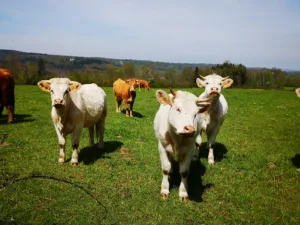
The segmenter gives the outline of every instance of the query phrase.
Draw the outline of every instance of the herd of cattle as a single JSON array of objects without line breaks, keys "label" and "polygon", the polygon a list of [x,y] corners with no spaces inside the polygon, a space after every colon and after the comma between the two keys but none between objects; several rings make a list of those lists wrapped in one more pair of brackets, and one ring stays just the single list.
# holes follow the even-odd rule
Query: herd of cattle
[{"label": "herd of cattle", "polygon": [[[204,87],[205,91],[198,97],[191,93],[184,91],[175,91],[171,88],[169,94],[162,90],[156,90],[156,97],[160,105],[154,119],[154,130],[158,143],[158,148],[161,161],[162,171],[162,180],[160,193],[162,198],[168,198],[170,189],[169,180],[169,176],[173,169],[174,161],[178,163],[181,180],[179,188],[179,198],[182,200],[188,200],[187,181],[190,165],[193,160],[198,160],[199,154],[199,147],[202,141],[202,132],[205,132],[207,136],[207,148],[209,149],[208,162],[210,165],[214,165],[214,156],[213,147],[218,133],[228,111],[228,105],[225,97],[221,94],[221,90],[232,86],[233,80],[227,77],[224,78],[216,74],[212,74],[204,77],[197,78],[196,82],[199,87]],[[104,138],[105,122],[107,114],[107,96],[103,89],[94,84],[84,84],[64,78],[53,78],[49,80],[42,80],[38,82],[39,88],[50,93],[52,108],[51,115],[58,138],[59,146],[59,163],[64,163],[66,159],[65,152],[66,136],[71,133],[72,135],[72,145],[73,151],[71,161],[71,165],[78,165],[78,150],[81,133],[84,127],[88,128],[89,134],[89,142],[90,146],[95,146],[94,133],[96,130],[96,137],[99,141],[97,147],[104,148]],[[120,114],[120,104],[124,101],[126,112],[126,116],[133,116],[133,105],[135,100],[137,87],[143,87],[148,91],[150,87],[147,81],[132,79],[125,80],[117,79],[113,84],[113,91],[115,96],[116,106],[116,112]],[[8,123],[12,123],[14,118],[14,82],[11,73],[5,69],[0,69],[0,82],[1,86],[0,97],[0,109],[1,115],[4,105],[7,109],[8,113]],[[295,91],[300,98],[300,87]]]}]

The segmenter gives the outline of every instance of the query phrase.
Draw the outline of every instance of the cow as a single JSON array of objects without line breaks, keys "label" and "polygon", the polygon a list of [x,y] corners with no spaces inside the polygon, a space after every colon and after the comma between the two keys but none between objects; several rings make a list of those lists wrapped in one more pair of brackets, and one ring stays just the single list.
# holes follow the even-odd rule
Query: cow
[{"label": "cow", "polygon": [[298,97],[300,97],[300,88],[297,88],[295,91]]},{"label": "cow", "polygon": [[14,86],[14,80],[12,75],[9,70],[2,68],[0,68],[0,115],[1,117],[4,107],[6,107],[8,114],[8,123],[13,123],[15,114],[14,115],[15,105]]},{"label": "cow", "polygon": [[199,87],[205,87],[205,91],[198,97],[201,99],[211,97],[212,99],[211,105],[208,111],[204,115],[204,119],[200,120],[201,126],[200,132],[196,140],[196,149],[194,157],[198,159],[199,153],[199,148],[201,144],[202,140],[201,135],[202,135],[202,131],[206,131],[207,139],[207,148],[209,148],[208,161],[209,165],[214,165],[215,161],[214,160],[213,146],[215,143],[216,137],[228,111],[228,105],[225,97],[221,94],[221,90],[227,88],[231,86],[233,82],[233,80],[227,77],[224,78],[216,74],[212,74],[205,77],[201,76],[200,75],[201,79],[197,77],[196,82]]},{"label": "cow", "polygon": [[[136,90],[137,80],[133,79],[129,79],[125,81],[119,78],[113,83],[113,91],[115,96],[116,106],[116,112],[119,113],[121,112],[120,107],[123,100],[125,105],[126,111],[126,116],[130,116],[131,118],[133,115],[133,106],[136,96]],[[128,106],[128,102],[130,106],[130,111],[129,113]]]},{"label": "cow", "polygon": [[197,123],[201,118],[201,114],[207,110],[210,104],[206,99],[199,99],[194,95],[188,92],[180,91],[175,92],[171,88],[171,94],[167,94],[164,90],[156,90],[156,97],[159,103],[161,104],[155,116],[154,123],[154,129],[155,135],[158,141],[158,150],[160,155],[162,170],[162,179],[160,195],[163,199],[167,199],[169,195],[169,182],[168,178],[172,170],[174,170],[172,163],[176,161],[179,165],[179,170],[181,177],[181,182],[179,188],[179,199],[185,201],[189,199],[187,189],[187,178],[189,173],[189,169],[194,150],[196,135],[199,128],[199,123]]},{"label": "cow", "polygon": [[96,136],[99,141],[97,145],[98,148],[104,148],[104,137],[105,121],[107,113],[107,106],[106,93],[99,87],[95,84],[85,84],[83,85],[78,82],[69,80],[68,78],[53,78],[49,80],[41,80],[36,84],[43,90],[51,93],[52,108],[51,115],[58,138],[60,152],[58,160],[60,164],[65,162],[65,152],[66,136],[72,132],[72,145],[73,151],[71,161],[71,165],[78,166],[78,149],[81,135],[84,127],[87,127],[89,132],[89,142],[90,146],[94,146],[94,130],[96,130]]},{"label": "cow", "polygon": [[149,91],[150,89],[149,83],[147,81],[143,80],[138,80],[139,92],[140,90],[140,88],[143,87],[145,88],[145,91]]}]

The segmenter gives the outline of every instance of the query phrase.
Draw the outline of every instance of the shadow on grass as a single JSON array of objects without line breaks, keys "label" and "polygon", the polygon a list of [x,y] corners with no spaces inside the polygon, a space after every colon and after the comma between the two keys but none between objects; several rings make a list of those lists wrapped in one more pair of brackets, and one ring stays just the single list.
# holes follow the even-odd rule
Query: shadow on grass
[{"label": "shadow on grass", "polygon": [[[139,118],[143,118],[144,116],[141,114],[135,111],[133,111],[133,117]],[[122,114],[126,115],[126,110],[124,109],[120,111],[122,112]]]},{"label": "shadow on grass", "polygon": [[100,149],[96,147],[86,147],[80,150],[78,157],[79,163],[82,162],[86,165],[91,164],[92,164],[100,158],[108,158],[108,156],[104,156],[104,154],[110,153],[115,151],[121,147],[123,143],[119,141],[109,141],[104,143],[104,149]]},{"label": "shadow on grass", "polygon": [[297,168],[300,168],[300,154],[296,154],[291,160],[293,165]]},{"label": "shadow on grass", "polygon": [[[36,120],[31,118],[30,119],[31,115],[29,114],[15,114],[13,125],[14,124],[27,122],[31,122]],[[0,116],[0,124],[8,124],[7,122],[8,116],[4,114]]]},{"label": "shadow on grass", "polygon": [[[223,160],[223,158],[227,158],[227,156],[225,155],[228,151],[225,145],[224,145],[220,143],[215,143],[213,148],[214,150],[214,158],[215,162],[219,162]],[[209,149],[206,147],[207,143],[207,142],[203,143],[202,143],[199,150],[199,154],[200,158],[206,158],[207,160]]]},{"label": "shadow on grass", "polygon": [[[213,186],[210,184],[203,185],[201,176],[205,175],[206,169],[201,163],[200,160],[196,160],[198,161],[192,161],[191,164],[188,177],[188,189],[189,199],[192,201],[198,202],[202,202],[203,201],[202,196],[205,190],[206,190]],[[170,176],[170,191],[175,188],[177,188],[180,186],[181,178],[179,171],[179,167],[178,163],[174,162],[172,162],[172,167],[173,171]]]}]

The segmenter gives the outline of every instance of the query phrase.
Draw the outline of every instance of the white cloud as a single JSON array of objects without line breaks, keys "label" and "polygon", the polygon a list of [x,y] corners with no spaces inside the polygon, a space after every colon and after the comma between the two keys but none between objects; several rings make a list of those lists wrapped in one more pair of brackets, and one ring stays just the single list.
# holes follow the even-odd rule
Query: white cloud
[{"label": "white cloud", "polygon": [[300,29],[300,7],[292,1],[267,0],[240,1],[236,0],[226,1],[181,1],[177,0],[171,1],[156,0],[148,1],[139,0],[125,1],[120,0],[102,1],[81,1],[77,0],[57,1],[53,0],[41,3],[37,1],[26,1],[26,4],[20,6],[11,1],[0,12],[15,18],[1,22],[10,28],[0,33],[0,48],[46,53],[119,58],[145,59],[170,62],[221,63],[226,60],[251,66],[282,67],[280,68],[300,69],[299,63],[300,53]]}]

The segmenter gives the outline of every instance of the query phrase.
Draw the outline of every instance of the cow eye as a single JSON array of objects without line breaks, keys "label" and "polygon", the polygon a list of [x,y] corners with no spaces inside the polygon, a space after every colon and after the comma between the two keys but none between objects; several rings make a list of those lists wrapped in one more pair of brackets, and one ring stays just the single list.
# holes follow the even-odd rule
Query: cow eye
[{"label": "cow eye", "polygon": [[51,88],[50,92],[53,94],[54,92]]},{"label": "cow eye", "polygon": [[181,112],[180,108],[177,108],[176,111],[180,113]]},{"label": "cow eye", "polygon": [[222,83],[219,83],[219,85],[222,85]]},{"label": "cow eye", "polygon": [[206,82],[206,86],[207,85],[210,83]]}]

